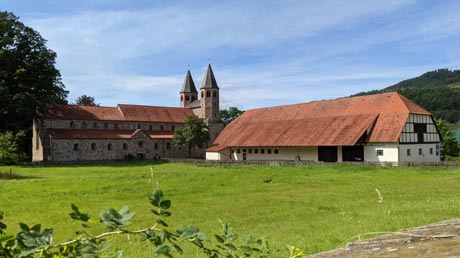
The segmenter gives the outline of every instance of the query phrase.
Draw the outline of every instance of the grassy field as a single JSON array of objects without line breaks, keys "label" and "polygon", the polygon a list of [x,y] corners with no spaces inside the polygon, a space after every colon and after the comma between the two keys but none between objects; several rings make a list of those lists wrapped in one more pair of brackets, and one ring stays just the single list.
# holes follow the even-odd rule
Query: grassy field
[{"label": "grassy field", "polygon": [[[13,172],[29,178],[17,180],[0,180],[0,208],[5,214],[5,220],[11,233],[18,230],[17,222],[30,224],[40,223],[55,230],[56,241],[60,242],[71,238],[79,226],[69,218],[70,204],[74,203],[83,211],[98,217],[99,212],[110,207],[118,209],[127,204],[137,215],[134,221],[137,227],[149,226],[152,218],[147,197],[153,189],[150,179],[150,166],[154,170],[156,179],[167,197],[173,201],[172,216],[168,221],[174,228],[193,223],[210,236],[220,231],[219,219],[231,223],[240,235],[252,234],[264,237],[274,245],[283,248],[287,244],[299,246],[309,254],[343,246],[355,236],[368,232],[381,231],[393,231],[460,216],[460,170],[440,168],[381,167],[344,165],[317,165],[297,167],[238,166],[228,167],[218,167],[202,165],[176,164],[116,163],[102,165],[33,167],[13,167]],[[134,241],[131,245],[126,239],[121,239],[117,245],[126,248],[125,257],[148,257],[152,250]],[[376,187],[383,195],[383,203],[379,203]],[[193,251],[183,257],[198,257]],[[272,183],[265,183],[264,178],[272,178]],[[0,171],[6,171],[10,167],[0,167]]]}]

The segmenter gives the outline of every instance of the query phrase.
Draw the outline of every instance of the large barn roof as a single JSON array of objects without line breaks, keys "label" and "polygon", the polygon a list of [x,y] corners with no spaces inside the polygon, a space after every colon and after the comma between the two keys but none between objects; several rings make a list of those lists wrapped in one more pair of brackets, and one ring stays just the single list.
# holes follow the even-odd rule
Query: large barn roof
[{"label": "large barn roof", "polygon": [[408,117],[410,113],[431,115],[429,112],[398,93],[393,92],[373,95],[342,98],[332,100],[316,101],[307,103],[249,110],[245,112],[238,118],[227,126],[214,142],[213,148],[233,147],[278,146],[344,146],[357,144],[359,140],[364,138],[369,142],[397,142]]},{"label": "large barn roof", "polygon": [[148,122],[162,122],[183,123],[186,116],[193,113],[192,109],[188,108],[161,107],[153,106],[129,105],[120,104],[116,107],[81,106],[73,105],[62,105],[55,104],[47,106],[44,111],[44,118],[48,119],[69,120],[91,120],[114,121],[125,121]]}]

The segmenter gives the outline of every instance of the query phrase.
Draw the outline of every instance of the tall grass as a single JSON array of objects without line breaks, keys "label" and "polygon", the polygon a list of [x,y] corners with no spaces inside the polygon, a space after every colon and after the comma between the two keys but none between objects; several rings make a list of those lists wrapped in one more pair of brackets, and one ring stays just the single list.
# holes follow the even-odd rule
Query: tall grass
[{"label": "tall grass", "polygon": [[[10,233],[18,229],[17,222],[40,223],[44,226],[54,228],[57,242],[73,238],[73,232],[79,229],[79,225],[71,221],[68,215],[71,203],[97,217],[100,211],[112,207],[118,209],[125,205],[137,213],[135,220],[137,227],[149,226],[152,221],[149,204],[146,196],[153,190],[149,167],[153,167],[155,177],[166,196],[173,201],[171,224],[177,227],[187,224],[195,224],[210,236],[221,229],[218,219],[231,223],[241,235],[250,234],[263,236],[273,244],[282,248],[287,244],[299,246],[310,254],[342,246],[359,234],[377,231],[394,231],[459,216],[460,200],[460,169],[358,166],[348,165],[317,165],[296,167],[236,166],[228,167],[182,164],[117,163],[100,165],[36,167],[14,167],[15,172],[27,178],[19,180],[0,180],[0,210],[4,211]],[[123,238],[117,245],[125,249],[125,257],[148,257],[152,250],[135,241],[131,243]],[[185,257],[194,257],[199,255],[193,252]],[[9,168],[0,167],[4,171]]]}]

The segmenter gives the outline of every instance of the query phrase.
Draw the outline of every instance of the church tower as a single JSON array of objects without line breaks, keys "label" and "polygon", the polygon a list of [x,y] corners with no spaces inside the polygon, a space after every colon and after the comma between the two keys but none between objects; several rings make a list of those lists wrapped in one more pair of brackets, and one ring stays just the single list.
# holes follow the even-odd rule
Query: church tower
[{"label": "church tower", "polygon": [[219,89],[210,64],[208,64],[207,71],[201,87],[200,89],[201,93],[201,114],[204,119],[209,122],[220,122],[219,111]]},{"label": "church tower", "polygon": [[187,71],[183,86],[180,92],[180,107],[184,108],[185,107],[193,102],[198,99],[197,98],[198,93],[197,91],[192,77],[189,68]]}]

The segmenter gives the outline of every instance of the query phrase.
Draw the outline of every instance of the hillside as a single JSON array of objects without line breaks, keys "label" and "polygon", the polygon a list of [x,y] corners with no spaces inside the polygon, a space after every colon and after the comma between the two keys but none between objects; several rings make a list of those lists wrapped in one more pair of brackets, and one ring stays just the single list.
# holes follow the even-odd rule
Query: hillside
[{"label": "hillside", "polygon": [[418,77],[402,81],[394,85],[384,88],[384,89],[358,93],[353,96],[366,95],[393,91],[397,91],[433,113],[436,118],[440,118],[451,123],[455,123],[460,122],[460,70],[439,69],[439,70],[428,72]]}]

